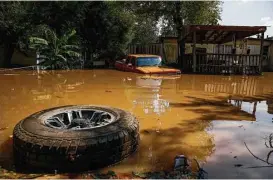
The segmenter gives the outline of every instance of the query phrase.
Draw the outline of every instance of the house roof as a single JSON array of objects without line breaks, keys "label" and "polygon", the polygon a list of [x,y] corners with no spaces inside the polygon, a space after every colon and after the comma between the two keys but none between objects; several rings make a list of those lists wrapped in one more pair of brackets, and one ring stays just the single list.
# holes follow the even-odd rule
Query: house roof
[{"label": "house roof", "polygon": [[196,43],[205,44],[220,44],[232,41],[234,33],[235,35],[236,33],[236,39],[243,39],[247,37],[255,35],[266,31],[266,26],[230,26],[210,25],[190,25],[186,26],[186,35],[183,37],[187,44],[188,43],[193,43],[193,32],[196,32]]},{"label": "house roof", "polygon": [[[250,38],[246,38],[250,40],[255,40],[260,41],[262,39],[258,38],[248,37]],[[273,42],[273,39],[269,38],[265,38],[267,39],[264,39],[264,41],[268,41]]]}]

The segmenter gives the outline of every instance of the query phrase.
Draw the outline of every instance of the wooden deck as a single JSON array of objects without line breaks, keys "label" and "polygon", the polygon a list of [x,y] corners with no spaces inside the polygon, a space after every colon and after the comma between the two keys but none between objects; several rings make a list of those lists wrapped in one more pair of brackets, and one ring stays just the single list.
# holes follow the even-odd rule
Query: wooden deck
[{"label": "wooden deck", "polygon": [[[209,25],[189,25],[184,28],[186,28],[186,32],[180,43],[192,43],[192,54],[187,54],[183,51],[180,52],[179,57],[181,67],[182,71],[187,72],[199,73],[206,74],[235,74],[258,75],[262,73],[261,64],[262,66],[261,60],[263,56],[263,51],[264,33],[266,30],[266,26],[231,26]],[[261,43],[260,54],[256,55],[249,55],[248,52],[243,55],[236,52],[237,47],[236,42],[237,40],[252,36],[257,34],[261,34]],[[196,44],[223,44],[228,42],[232,42],[233,46],[231,54],[221,54],[219,48],[217,54],[204,53],[204,54],[197,52],[197,48]]]},{"label": "wooden deck", "polygon": [[185,54],[182,59],[182,71],[188,73],[192,72],[192,68],[193,69],[197,70],[196,71],[195,73],[207,74],[237,74],[256,75],[261,74],[261,62],[260,55],[245,55],[223,54],[203,53],[196,53],[196,67],[194,68],[193,59],[193,54]]}]

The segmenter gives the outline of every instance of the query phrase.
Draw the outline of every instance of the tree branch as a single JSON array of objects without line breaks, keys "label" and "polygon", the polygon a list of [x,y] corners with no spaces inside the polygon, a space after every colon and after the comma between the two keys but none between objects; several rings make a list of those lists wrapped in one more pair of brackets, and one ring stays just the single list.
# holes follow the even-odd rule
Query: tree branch
[{"label": "tree branch", "polygon": [[253,157],[263,162],[273,166],[273,164],[266,161],[258,157],[252,153],[248,147],[244,141],[244,143],[245,145],[248,150]]}]

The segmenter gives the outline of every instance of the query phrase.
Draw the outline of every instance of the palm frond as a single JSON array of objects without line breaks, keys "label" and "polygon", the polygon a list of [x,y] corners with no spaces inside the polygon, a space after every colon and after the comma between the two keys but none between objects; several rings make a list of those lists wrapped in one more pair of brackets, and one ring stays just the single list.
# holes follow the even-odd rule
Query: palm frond
[{"label": "palm frond", "polygon": [[55,56],[59,57],[58,58],[65,62],[67,62],[67,59],[62,55],[59,54]]},{"label": "palm frond", "polygon": [[46,39],[35,37],[30,37],[29,40],[31,45],[36,45],[34,44],[41,45],[48,45],[48,41]]},{"label": "palm frond", "polygon": [[41,59],[41,61],[37,64],[43,66],[48,66],[52,65],[52,60],[51,62],[49,58],[45,58]]},{"label": "palm frond", "polygon": [[47,26],[40,26],[39,29],[39,34],[41,35],[32,35],[36,37],[31,37],[29,41],[29,46],[39,52],[39,53],[42,57],[38,58],[42,61],[38,64],[45,67],[56,68],[69,68],[69,61],[72,60],[71,63],[80,57],[81,57],[81,53],[79,53],[80,48],[77,44],[73,43],[73,41],[72,37],[75,36],[76,32],[75,30],[70,31],[64,35],[59,37],[57,36],[56,32]]},{"label": "palm frond", "polygon": [[65,51],[62,53],[66,54],[71,57],[81,57],[81,54],[77,52],[73,51],[71,51],[67,50],[69,51]]},{"label": "palm frond", "polygon": [[66,50],[71,49],[75,49],[79,50],[81,48],[79,46],[75,45],[65,45],[61,47],[62,49]]},{"label": "palm frond", "polygon": [[28,48],[31,49],[38,51],[38,50],[42,48],[42,45],[38,44],[29,44]]},{"label": "palm frond", "polygon": [[76,34],[76,30],[74,28],[70,33],[66,35],[67,37],[67,39],[69,39],[75,35]]},{"label": "palm frond", "polygon": [[51,29],[48,25],[39,25],[35,27],[37,35],[44,38],[49,42],[47,43],[53,43],[54,39],[57,37],[55,31]]},{"label": "palm frond", "polygon": [[70,39],[76,35],[76,29],[75,31],[74,29],[70,31],[63,36],[61,37],[60,41],[60,45],[63,45],[68,43]]}]

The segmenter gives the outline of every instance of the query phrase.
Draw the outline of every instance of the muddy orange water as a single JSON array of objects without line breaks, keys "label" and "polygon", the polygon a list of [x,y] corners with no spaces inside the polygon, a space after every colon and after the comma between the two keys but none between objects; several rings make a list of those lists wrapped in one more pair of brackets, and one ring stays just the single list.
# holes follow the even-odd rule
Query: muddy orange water
[{"label": "muddy orange water", "polygon": [[[183,154],[191,159],[196,158],[208,173],[209,178],[273,178],[272,167],[260,167],[269,165],[254,157],[246,148],[245,144],[254,155],[266,161],[269,152],[273,149],[270,145],[270,135],[273,131],[273,73],[266,73],[262,76],[220,76],[198,75],[183,75],[175,77],[152,77],[112,70],[81,70],[77,71],[47,71],[43,72],[31,71],[0,71],[0,165],[5,169],[12,169],[12,140],[10,136],[16,123],[34,112],[57,106],[77,104],[92,104],[113,106],[129,111],[136,115],[140,123],[141,142],[138,151],[133,155],[119,164],[102,170],[111,170],[122,173],[153,171],[158,170],[168,170],[172,169],[174,157],[179,154]],[[273,159],[269,155],[268,163],[273,163]]]}]

